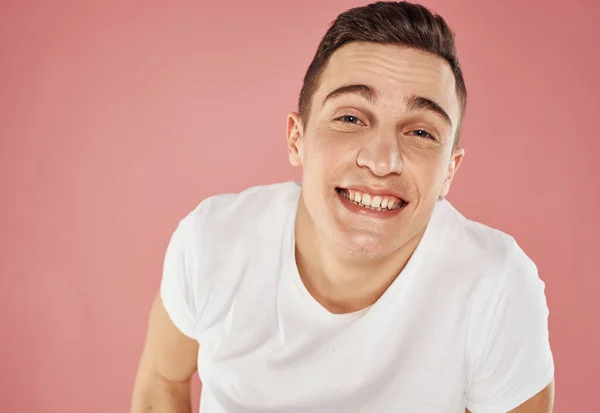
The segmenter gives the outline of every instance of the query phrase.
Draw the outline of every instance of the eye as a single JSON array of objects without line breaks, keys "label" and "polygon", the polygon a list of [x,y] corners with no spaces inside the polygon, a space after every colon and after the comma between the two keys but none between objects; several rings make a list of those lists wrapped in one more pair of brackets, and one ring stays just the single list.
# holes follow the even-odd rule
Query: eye
[{"label": "eye", "polygon": [[415,136],[426,139],[435,139],[433,135],[426,131],[421,129],[416,129],[418,130],[413,130],[411,133]]},{"label": "eye", "polygon": [[337,121],[347,124],[364,125],[364,124],[358,117],[351,115],[344,115],[334,119]]}]

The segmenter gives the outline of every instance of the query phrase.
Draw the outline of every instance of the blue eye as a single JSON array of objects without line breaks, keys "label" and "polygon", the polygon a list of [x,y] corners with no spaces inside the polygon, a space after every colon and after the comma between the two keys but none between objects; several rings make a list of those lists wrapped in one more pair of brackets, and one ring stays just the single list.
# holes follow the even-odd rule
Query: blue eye
[{"label": "blue eye", "polygon": [[345,115],[340,118],[343,122],[348,123],[356,124],[359,122],[360,122],[358,118],[354,116],[350,115]]},{"label": "blue eye", "polygon": [[365,126],[365,125],[357,116],[351,115],[344,115],[334,119],[335,122],[338,122],[344,125],[354,125]]},{"label": "blue eye", "polygon": [[412,134],[415,136],[426,139],[434,139],[434,137],[428,132],[424,130],[419,130],[421,129],[412,131]]}]

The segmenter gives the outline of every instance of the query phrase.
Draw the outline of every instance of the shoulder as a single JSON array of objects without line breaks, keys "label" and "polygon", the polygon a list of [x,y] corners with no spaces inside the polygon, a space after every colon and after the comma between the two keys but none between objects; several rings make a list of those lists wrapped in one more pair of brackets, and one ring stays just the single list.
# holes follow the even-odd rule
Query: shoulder
[{"label": "shoulder", "polygon": [[221,238],[230,234],[235,236],[245,232],[259,229],[266,223],[271,223],[280,219],[285,219],[292,209],[295,209],[300,192],[300,185],[294,181],[275,184],[251,187],[236,193],[227,193],[210,196],[201,201],[196,207],[181,220],[180,225],[186,227],[188,231],[198,235],[204,234],[217,235]]},{"label": "shoulder", "polygon": [[545,294],[545,284],[539,276],[537,267],[514,237],[502,231],[468,219],[456,213],[458,217],[454,229],[452,241],[461,248],[455,248],[462,264],[461,268],[473,282],[469,284],[470,290],[466,353],[469,379],[468,400],[472,411],[491,409],[495,411],[508,411],[522,403],[548,384],[553,374],[553,358],[549,343],[548,324],[549,311]]},{"label": "shoulder", "polygon": [[210,196],[199,203],[180,220],[171,238],[166,255],[161,288],[161,294],[171,316],[188,335],[196,336],[202,331],[203,321],[209,322],[220,313],[221,309],[226,307],[236,289],[232,287],[247,270],[247,264],[261,254],[273,254],[282,246],[281,240],[295,211],[300,192],[299,184],[290,182],[249,188],[240,192]]},{"label": "shoulder", "polygon": [[205,198],[180,221],[176,231],[177,237],[195,277],[205,279],[207,272],[216,276],[216,270],[233,260],[243,262],[254,253],[255,249],[268,244],[272,247],[274,242],[282,237],[295,213],[300,193],[300,184],[293,182],[251,187],[240,192],[215,195]]},{"label": "shoulder", "polygon": [[468,219],[447,203],[444,214],[447,221],[445,263],[450,268],[454,268],[453,275],[460,278],[462,287],[467,291],[472,315],[479,320],[483,316],[489,316],[486,321],[489,322],[495,305],[501,302],[515,303],[521,302],[530,308],[534,307],[543,313],[547,312],[545,296],[545,284],[539,276],[537,265],[521,246],[514,237],[507,233],[478,222]]},{"label": "shoulder", "polygon": [[445,210],[445,217],[449,222],[449,236],[448,245],[455,259],[468,265],[470,272],[475,272],[482,278],[493,278],[497,281],[509,272],[528,273],[537,273],[537,268],[532,260],[521,247],[513,236],[505,232],[476,221],[468,219],[446,201]]}]

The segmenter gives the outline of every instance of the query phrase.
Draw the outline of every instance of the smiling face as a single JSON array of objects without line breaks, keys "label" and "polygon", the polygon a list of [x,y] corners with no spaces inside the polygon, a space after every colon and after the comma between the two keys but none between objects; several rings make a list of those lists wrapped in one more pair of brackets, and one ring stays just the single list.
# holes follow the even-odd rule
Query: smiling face
[{"label": "smiling face", "polygon": [[302,167],[302,195],[298,217],[306,217],[302,225],[312,225],[321,238],[353,257],[380,258],[393,253],[423,233],[439,197],[446,195],[463,155],[462,149],[454,147],[454,138],[460,118],[460,105],[457,97],[453,72],[446,61],[440,57],[409,48],[369,43],[350,43],[335,51],[321,74],[318,88],[312,97],[309,118],[305,123],[295,112],[288,117],[287,133],[290,163]]}]

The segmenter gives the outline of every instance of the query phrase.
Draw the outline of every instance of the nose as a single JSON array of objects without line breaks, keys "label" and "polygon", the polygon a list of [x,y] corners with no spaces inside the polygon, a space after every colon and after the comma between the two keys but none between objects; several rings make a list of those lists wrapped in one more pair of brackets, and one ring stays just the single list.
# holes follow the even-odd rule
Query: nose
[{"label": "nose", "polygon": [[402,174],[403,164],[399,142],[395,130],[388,132],[380,132],[375,136],[371,136],[365,145],[362,147],[357,156],[357,162],[358,166],[369,169],[373,174],[379,177],[383,177],[392,174]]}]

